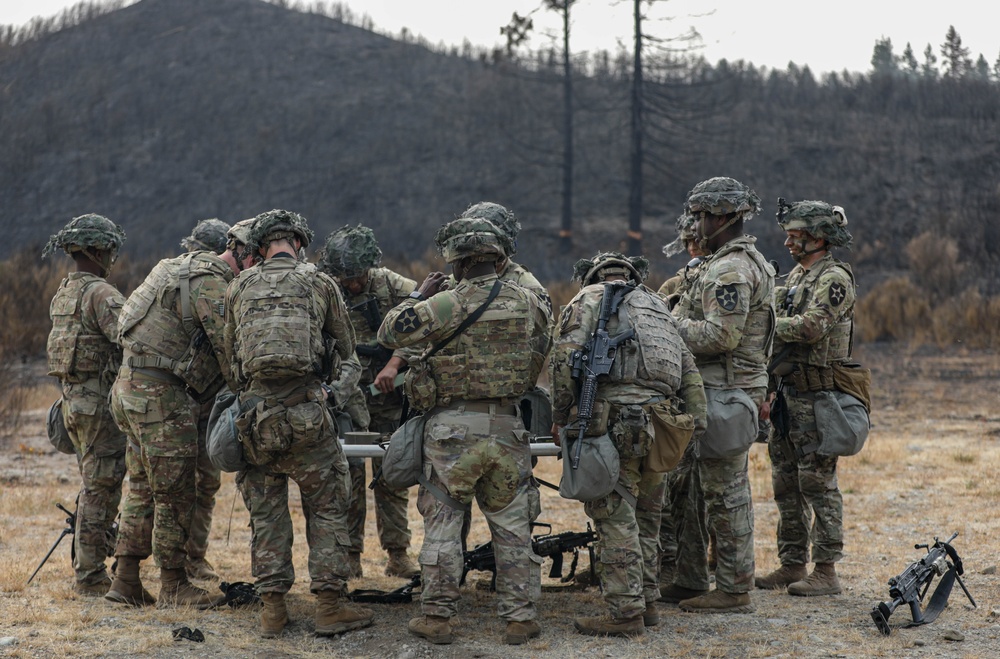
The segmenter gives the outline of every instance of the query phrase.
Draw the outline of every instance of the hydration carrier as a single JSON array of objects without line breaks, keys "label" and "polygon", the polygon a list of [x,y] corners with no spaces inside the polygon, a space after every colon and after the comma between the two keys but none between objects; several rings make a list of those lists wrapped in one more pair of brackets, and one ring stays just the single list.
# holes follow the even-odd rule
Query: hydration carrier
[{"label": "hydration carrier", "polygon": [[610,375],[612,382],[635,383],[657,390],[667,396],[673,395],[679,390],[681,382],[683,343],[676,330],[672,331],[667,327],[675,323],[666,304],[661,298],[650,291],[639,289],[627,295],[618,309],[618,331],[631,327],[635,333],[635,340],[623,344],[618,351]]}]

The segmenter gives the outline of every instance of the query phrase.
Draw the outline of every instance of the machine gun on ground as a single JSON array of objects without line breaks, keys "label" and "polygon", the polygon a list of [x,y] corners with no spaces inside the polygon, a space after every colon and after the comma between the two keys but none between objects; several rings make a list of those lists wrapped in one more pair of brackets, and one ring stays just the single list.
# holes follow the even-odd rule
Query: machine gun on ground
[{"label": "machine gun on ground", "polygon": [[[588,523],[587,532],[576,532],[570,531],[551,535],[551,524],[532,523],[532,528],[544,527],[548,533],[532,536],[532,551],[543,558],[552,558],[553,563],[549,573],[549,578],[557,578],[563,583],[570,581],[576,573],[580,549],[586,547],[589,553],[591,577],[596,581],[594,572],[595,560],[593,544],[596,539],[596,534]],[[464,552],[464,567],[462,579],[463,584],[469,571],[475,570],[492,572],[491,591],[496,589],[496,559],[491,540],[471,550]],[[564,553],[569,553],[573,555],[568,574],[563,575]]]},{"label": "machine gun on ground", "polygon": [[[961,579],[964,569],[961,559],[950,543],[958,536],[957,531],[947,541],[941,542],[935,536],[933,545],[916,544],[914,549],[928,549],[928,554],[905,569],[900,575],[889,580],[891,601],[877,604],[871,611],[871,616],[878,630],[886,636],[892,632],[888,620],[895,609],[905,603],[910,607],[912,622],[903,627],[917,626],[933,622],[945,607],[953,585],[957,581],[973,606],[977,606]],[[925,609],[921,610],[921,604],[932,582],[937,575],[942,577]]]},{"label": "machine gun on ground", "polygon": [[[26,582],[29,584],[48,560],[59,545],[64,537],[68,535],[74,535],[77,517],[76,511],[71,512],[64,506],[60,503],[55,503],[56,507],[67,515],[65,520],[66,526],[60,533],[57,539]],[[109,558],[114,556],[114,551],[118,528],[118,522],[117,520],[106,530],[107,549]],[[75,559],[75,548],[71,547],[71,559]],[[116,560],[112,567],[112,572],[114,572],[117,562]]]}]

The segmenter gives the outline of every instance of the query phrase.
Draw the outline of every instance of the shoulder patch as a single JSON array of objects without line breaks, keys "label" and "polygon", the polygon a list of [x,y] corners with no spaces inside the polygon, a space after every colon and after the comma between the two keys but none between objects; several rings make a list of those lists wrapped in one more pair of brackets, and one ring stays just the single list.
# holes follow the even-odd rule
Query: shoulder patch
[{"label": "shoulder patch", "polygon": [[408,334],[417,330],[423,324],[421,320],[413,307],[410,307],[403,310],[397,317],[393,326],[394,331],[401,334]]},{"label": "shoulder patch", "polygon": [[715,294],[718,304],[724,309],[728,311],[733,311],[736,307],[739,301],[739,292],[736,284],[724,284],[716,287]]},{"label": "shoulder patch", "polygon": [[841,305],[846,298],[847,291],[845,286],[839,282],[834,282],[829,288],[829,299],[832,306],[837,307]]}]

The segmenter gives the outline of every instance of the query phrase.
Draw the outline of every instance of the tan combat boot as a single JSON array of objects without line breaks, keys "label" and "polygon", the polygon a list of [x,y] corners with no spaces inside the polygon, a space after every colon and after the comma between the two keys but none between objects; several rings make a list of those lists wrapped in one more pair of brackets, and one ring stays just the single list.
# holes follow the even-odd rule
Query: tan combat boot
[{"label": "tan combat boot", "polygon": [[411,619],[408,624],[408,631],[412,634],[425,639],[434,644],[449,644],[453,642],[454,636],[449,618],[434,616],[420,616]]},{"label": "tan combat boot", "polygon": [[73,587],[74,592],[85,597],[93,597],[97,598],[106,596],[112,583],[111,577],[104,574],[102,579],[94,583],[90,583],[76,582]]},{"label": "tan combat boot", "polygon": [[287,609],[284,598],[284,593],[267,592],[261,595],[263,606],[260,625],[260,637],[265,638],[275,638],[281,636],[284,628],[289,622]]},{"label": "tan combat boot", "polygon": [[783,589],[787,586],[795,582],[800,581],[806,577],[807,571],[805,565],[783,565],[776,570],[765,576],[755,579],[755,587],[762,589]]},{"label": "tan combat boot", "polygon": [[705,595],[681,601],[678,607],[683,611],[697,613],[751,613],[756,610],[748,593],[729,593],[716,589]]},{"label": "tan combat boot", "polygon": [[614,618],[609,615],[574,619],[574,625],[578,632],[585,635],[594,636],[617,637],[636,637],[644,634],[645,627],[642,614],[638,614],[628,618]]},{"label": "tan combat boot", "polygon": [[211,563],[205,557],[193,557],[189,555],[185,563],[185,571],[189,579],[208,581],[217,581],[221,579],[215,571]]},{"label": "tan combat boot", "polygon": [[361,554],[358,552],[349,552],[348,557],[349,567],[348,578],[359,578],[363,576],[363,571],[361,561]]},{"label": "tan combat boot", "polygon": [[815,596],[840,594],[842,590],[835,568],[835,563],[816,563],[813,571],[804,579],[788,585],[788,594],[799,596]]},{"label": "tan combat boot", "polygon": [[210,608],[225,598],[210,594],[206,591],[191,584],[183,568],[171,569],[161,568],[160,573],[161,587],[158,608],[168,608],[180,606],[189,606],[201,610]]},{"label": "tan combat boot", "polygon": [[407,553],[406,549],[388,549],[389,560],[384,570],[385,576],[396,577],[400,577],[409,579],[421,573],[420,568],[412,562]]},{"label": "tan combat boot", "polygon": [[531,639],[536,638],[540,636],[540,625],[534,620],[526,621],[508,621],[505,633],[504,642],[509,645],[519,645],[527,643]]},{"label": "tan combat boot", "polygon": [[118,558],[118,564],[115,577],[108,591],[105,595],[105,599],[113,602],[126,604],[136,607],[152,605],[156,603],[156,599],[148,593],[141,583],[139,574],[140,562],[139,557],[123,556]]},{"label": "tan combat boot", "polygon": [[678,603],[685,600],[707,594],[709,590],[691,589],[671,583],[666,588],[660,587],[661,595],[658,601],[666,603]]},{"label": "tan combat boot", "polygon": [[374,617],[374,612],[369,609],[351,604],[339,591],[331,590],[322,590],[317,593],[317,606],[315,614],[315,633],[319,636],[330,636],[365,627],[372,624]]},{"label": "tan combat boot", "polygon": [[660,614],[654,602],[647,602],[646,607],[642,615],[643,623],[645,627],[652,627],[658,625],[660,621]]}]

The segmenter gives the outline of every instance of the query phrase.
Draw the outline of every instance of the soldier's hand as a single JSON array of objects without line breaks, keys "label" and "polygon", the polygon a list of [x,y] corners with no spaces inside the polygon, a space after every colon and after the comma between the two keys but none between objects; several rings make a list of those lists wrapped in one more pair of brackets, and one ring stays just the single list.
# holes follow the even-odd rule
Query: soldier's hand
[{"label": "soldier's hand", "polygon": [[424,298],[428,298],[439,292],[447,279],[447,275],[441,272],[436,271],[428,274],[417,290]]},{"label": "soldier's hand", "polygon": [[553,423],[551,427],[550,432],[552,436],[553,443],[557,446],[561,446],[560,434],[561,428],[558,424]]},{"label": "soldier's hand", "polygon": [[377,375],[374,381],[374,386],[383,394],[388,394],[392,392],[395,387],[395,380],[401,368],[407,364],[405,360],[398,356],[394,355]]},{"label": "soldier's hand", "polygon": [[775,398],[776,394],[772,391],[762,403],[759,410],[759,421],[767,421],[770,417],[771,406]]}]

